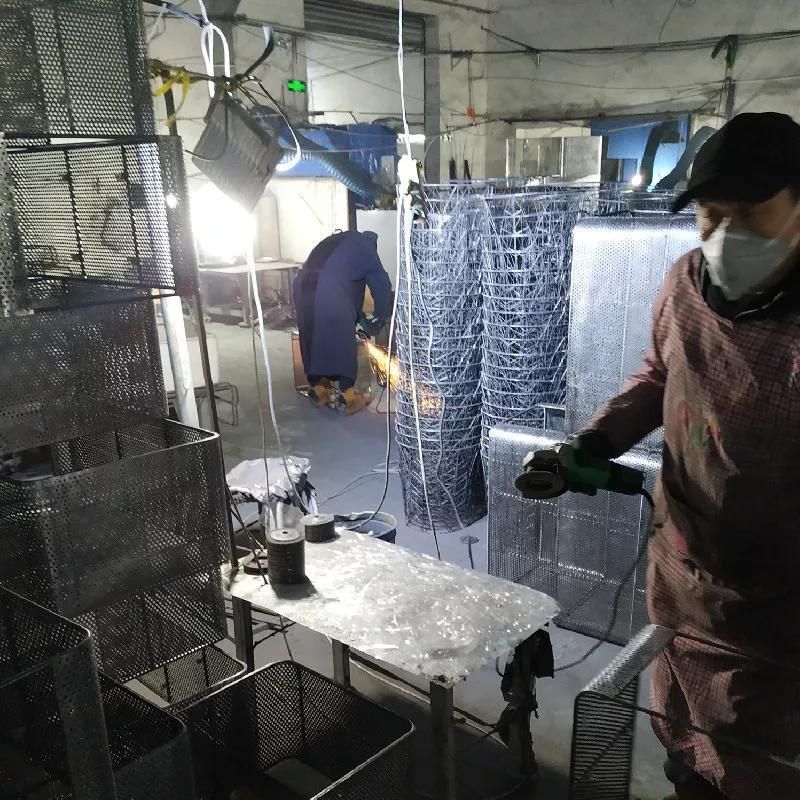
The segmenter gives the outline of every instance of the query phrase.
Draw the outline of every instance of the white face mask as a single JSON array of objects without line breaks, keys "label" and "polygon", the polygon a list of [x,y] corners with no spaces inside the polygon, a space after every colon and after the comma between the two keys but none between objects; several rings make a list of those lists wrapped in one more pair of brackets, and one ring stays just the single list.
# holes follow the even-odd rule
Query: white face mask
[{"label": "white face mask", "polygon": [[800,213],[799,203],[778,238],[766,238],[747,230],[730,229],[731,218],[725,218],[701,247],[706,260],[710,279],[730,301],[737,301],[768,281],[771,276],[783,265],[800,242],[800,233],[789,243],[780,238],[795,221]]}]

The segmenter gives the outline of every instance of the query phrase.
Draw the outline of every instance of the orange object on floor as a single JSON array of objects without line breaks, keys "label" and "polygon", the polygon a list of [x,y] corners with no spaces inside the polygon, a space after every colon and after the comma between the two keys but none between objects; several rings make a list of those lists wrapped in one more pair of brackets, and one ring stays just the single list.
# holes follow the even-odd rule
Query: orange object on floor
[{"label": "orange object on floor", "polygon": [[369,404],[370,400],[369,395],[358,392],[355,387],[351,387],[343,393],[343,397],[345,405],[345,413],[349,416],[360,411]]}]

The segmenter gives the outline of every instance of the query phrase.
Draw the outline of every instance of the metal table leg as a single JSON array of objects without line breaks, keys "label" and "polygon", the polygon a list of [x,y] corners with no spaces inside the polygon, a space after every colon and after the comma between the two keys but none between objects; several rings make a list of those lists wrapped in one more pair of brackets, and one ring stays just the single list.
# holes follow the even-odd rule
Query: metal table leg
[{"label": "metal table leg", "polygon": [[234,633],[237,658],[245,663],[248,671],[253,671],[255,667],[254,650],[254,641],[252,623],[252,606],[250,602],[239,598],[232,597]]},{"label": "metal table leg", "polygon": [[456,800],[455,740],[454,735],[453,712],[454,704],[452,687],[435,682],[430,683],[430,695],[434,749],[434,795],[437,800]]},{"label": "metal table leg", "polygon": [[348,688],[351,686],[350,669],[350,647],[336,640],[332,640],[333,671],[334,675],[334,681],[341,686]]}]

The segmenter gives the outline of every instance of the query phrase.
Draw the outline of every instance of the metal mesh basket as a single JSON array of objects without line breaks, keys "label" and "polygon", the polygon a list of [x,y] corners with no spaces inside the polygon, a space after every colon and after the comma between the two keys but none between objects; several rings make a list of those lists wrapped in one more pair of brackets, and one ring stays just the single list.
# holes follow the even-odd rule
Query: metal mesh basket
[{"label": "metal mesh basket", "polygon": [[114,771],[116,797],[120,800],[195,800],[192,762],[186,728],[180,720],[147,702],[126,688],[101,675],[100,680],[111,764]]},{"label": "metal mesh basket", "polygon": [[4,553],[0,574],[5,585],[63,615],[80,620],[97,634],[95,644],[102,670],[119,679],[127,679],[224,636],[218,566],[227,558],[228,538],[225,486],[218,436],[165,420],[116,431],[86,436],[19,454],[17,471],[0,478],[0,532]]},{"label": "metal mesh basket", "polygon": [[[651,308],[669,269],[676,260],[700,243],[693,219],[658,214],[641,217],[585,219],[575,227],[572,278],[570,294],[569,349],[567,360],[567,432],[574,433],[587,424],[597,410],[618,391],[625,379],[638,368],[651,340]],[[660,431],[648,436],[640,447],[651,452],[660,452],[663,436]]]},{"label": "metal mesh basket", "polygon": [[[96,290],[104,286],[115,290],[113,298],[118,300],[122,287],[141,297],[142,290],[159,289],[164,294],[190,294],[196,287],[197,266],[191,230],[181,140],[175,137],[151,137],[134,140],[30,145],[7,139],[7,171],[12,184],[14,217],[19,233],[3,247],[21,246],[22,267],[29,282],[45,280],[94,284]],[[45,307],[45,298],[39,298],[37,308]]]},{"label": "metal mesh basket", "polygon": [[[555,598],[564,611],[555,620],[559,626],[620,643],[626,642],[647,620],[645,601],[646,564],[643,560],[630,581],[621,592],[616,623],[612,631],[607,635],[614,596],[625,574],[635,562],[649,531],[650,513],[642,498],[601,492],[595,497],[569,493],[556,500],[534,501],[523,499],[513,485],[527,452],[547,449],[564,440],[564,434],[552,431],[536,431],[510,426],[499,426],[490,431],[488,488],[489,494],[489,574],[537,589]],[[652,491],[660,466],[659,458],[634,450],[619,460],[622,464],[645,471],[647,477],[646,488]]]},{"label": "metal mesh basket", "polygon": [[0,87],[0,130],[23,132],[30,135],[58,134],[71,135],[145,135],[154,133],[153,111],[146,62],[146,50],[142,36],[140,3],[136,0],[0,0],[0,73],[3,77]]},{"label": "metal mesh basket", "polygon": [[410,795],[410,753],[413,725],[361,696],[295,663],[282,662],[252,673],[179,713],[189,729],[199,796],[206,800],[226,800],[234,794],[251,792],[256,796],[270,796],[276,785],[273,768],[288,761],[299,762],[319,777],[324,777],[326,787],[314,794],[314,798],[345,798],[349,800],[406,800]]},{"label": "metal mesh basket", "polygon": [[0,796],[10,798],[74,797],[79,800],[114,797],[113,780],[99,684],[87,630],[0,588]]},{"label": "metal mesh basket", "polygon": [[246,672],[246,664],[230,656],[216,645],[211,645],[175,660],[153,671],[140,676],[137,680],[144,686],[159,697],[174,711],[190,705],[212,690],[220,688]]},{"label": "metal mesh basket", "polygon": [[133,303],[92,307],[79,310],[31,314],[0,319],[0,340],[3,349],[0,376],[0,454],[71,438],[86,433],[135,423],[144,419],[164,416],[166,404],[155,321],[151,303]]},{"label": "metal mesh basket", "polygon": [[[671,753],[687,748],[705,775],[716,775],[724,795],[737,798],[764,797],[787,798],[800,796],[800,768],[796,720],[796,700],[800,686],[800,675],[795,668],[768,662],[715,643],[706,642],[652,624],[643,629],[600,675],[590,682],[575,700],[569,800],[630,800],[632,776],[635,772],[635,733],[638,720],[648,717]],[[639,684],[645,670],[661,661],[668,665],[687,646],[698,653],[696,672],[685,673],[686,662],[681,664],[682,675],[689,678],[680,690],[686,694],[683,702],[670,703],[665,714],[638,704]],[[776,718],[771,730],[767,721],[771,712],[763,689],[752,695],[740,694],[746,682],[758,674],[765,688],[781,681],[788,704],[777,709],[783,723]],[[718,712],[714,701],[715,693],[725,693]],[[716,669],[722,663],[726,668],[721,672]]]}]

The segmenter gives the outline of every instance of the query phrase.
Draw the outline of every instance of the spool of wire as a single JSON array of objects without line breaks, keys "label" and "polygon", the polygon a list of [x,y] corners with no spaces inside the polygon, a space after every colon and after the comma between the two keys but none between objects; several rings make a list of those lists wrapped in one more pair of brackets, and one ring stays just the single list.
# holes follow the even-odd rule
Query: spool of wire
[{"label": "spool of wire", "polygon": [[305,582],[305,538],[303,533],[295,529],[289,528],[269,531],[266,536],[268,574],[271,584],[299,584]]},{"label": "spool of wire", "polygon": [[331,540],[335,535],[335,526],[333,514],[319,513],[303,516],[302,523],[304,528],[306,541],[314,543],[318,543]]}]

